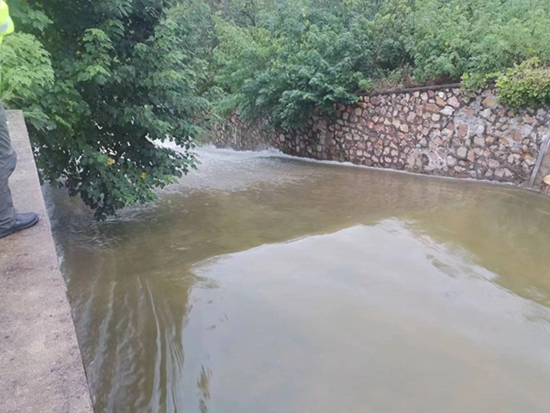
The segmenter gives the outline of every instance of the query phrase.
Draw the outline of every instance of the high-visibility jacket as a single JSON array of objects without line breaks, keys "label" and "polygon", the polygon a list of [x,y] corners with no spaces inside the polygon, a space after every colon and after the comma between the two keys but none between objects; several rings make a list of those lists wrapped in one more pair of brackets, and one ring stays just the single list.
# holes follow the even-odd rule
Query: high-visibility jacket
[{"label": "high-visibility jacket", "polygon": [[0,45],[4,37],[14,31],[14,26],[13,22],[10,17],[9,12],[9,8],[7,4],[2,0],[0,0]]}]

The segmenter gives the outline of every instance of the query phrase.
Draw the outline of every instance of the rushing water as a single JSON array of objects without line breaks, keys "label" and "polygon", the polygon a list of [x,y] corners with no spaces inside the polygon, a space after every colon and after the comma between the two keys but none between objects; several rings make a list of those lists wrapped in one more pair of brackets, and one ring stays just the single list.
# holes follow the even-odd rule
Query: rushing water
[{"label": "rushing water", "polygon": [[534,193],[496,185],[454,181],[289,159],[269,153],[242,153],[205,149],[198,152],[203,163],[200,170],[162,193],[159,201],[148,207],[130,210],[105,223],[96,224],[85,209],[57,193],[51,194],[53,221],[96,412],[271,413],[549,413],[550,402],[550,200]]}]

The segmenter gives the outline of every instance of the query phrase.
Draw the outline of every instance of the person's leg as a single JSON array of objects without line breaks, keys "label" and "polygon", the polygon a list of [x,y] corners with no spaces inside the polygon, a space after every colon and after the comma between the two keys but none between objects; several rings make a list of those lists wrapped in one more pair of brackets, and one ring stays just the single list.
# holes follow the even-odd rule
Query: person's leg
[{"label": "person's leg", "polygon": [[8,181],[9,173],[2,173],[5,177],[0,178],[0,230],[9,228],[13,225],[15,217],[15,209],[14,209],[10,190],[8,185]]},{"label": "person's leg", "polygon": [[0,238],[8,236],[18,231],[32,227],[40,220],[36,213],[16,214],[15,212],[9,187],[9,178],[16,166],[17,158],[15,153],[12,147],[8,129],[6,113],[3,105],[0,100]]},{"label": "person's leg", "polygon": [[10,228],[14,224],[15,214],[10,190],[8,184],[9,177],[15,169],[17,157],[12,147],[7,124],[6,113],[3,105],[0,101],[0,230]]}]

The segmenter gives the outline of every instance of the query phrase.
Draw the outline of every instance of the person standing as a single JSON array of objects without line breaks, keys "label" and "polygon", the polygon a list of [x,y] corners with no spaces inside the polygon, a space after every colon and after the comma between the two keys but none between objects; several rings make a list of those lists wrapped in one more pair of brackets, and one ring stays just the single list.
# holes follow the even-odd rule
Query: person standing
[{"label": "person standing", "polygon": [[[12,147],[7,122],[6,112],[3,104],[0,100],[0,238],[2,238],[24,229],[30,228],[38,223],[39,219],[38,215],[34,213],[16,214],[14,207],[8,181],[16,166],[17,157],[15,152]],[[14,31],[14,25],[10,17],[8,5],[2,0],[0,0],[0,45],[4,37]]]}]

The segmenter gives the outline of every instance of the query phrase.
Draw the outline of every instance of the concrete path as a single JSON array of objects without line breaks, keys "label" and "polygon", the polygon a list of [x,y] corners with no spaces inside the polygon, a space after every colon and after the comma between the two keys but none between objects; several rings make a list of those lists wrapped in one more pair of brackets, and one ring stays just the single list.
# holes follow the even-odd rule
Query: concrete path
[{"label": "concrete path", "polygon": [[18,111],[9,111],[8,117],[13,145],[18,154],[18,166],[10,182],[15,205],[21,212],[32,211],[39,213],[41,221],[37,227],[0,240],[0,413],[91,413],[92,409],[85,375],[63,279],[59,271],[57,258],[35,165],[22,113]]}]

